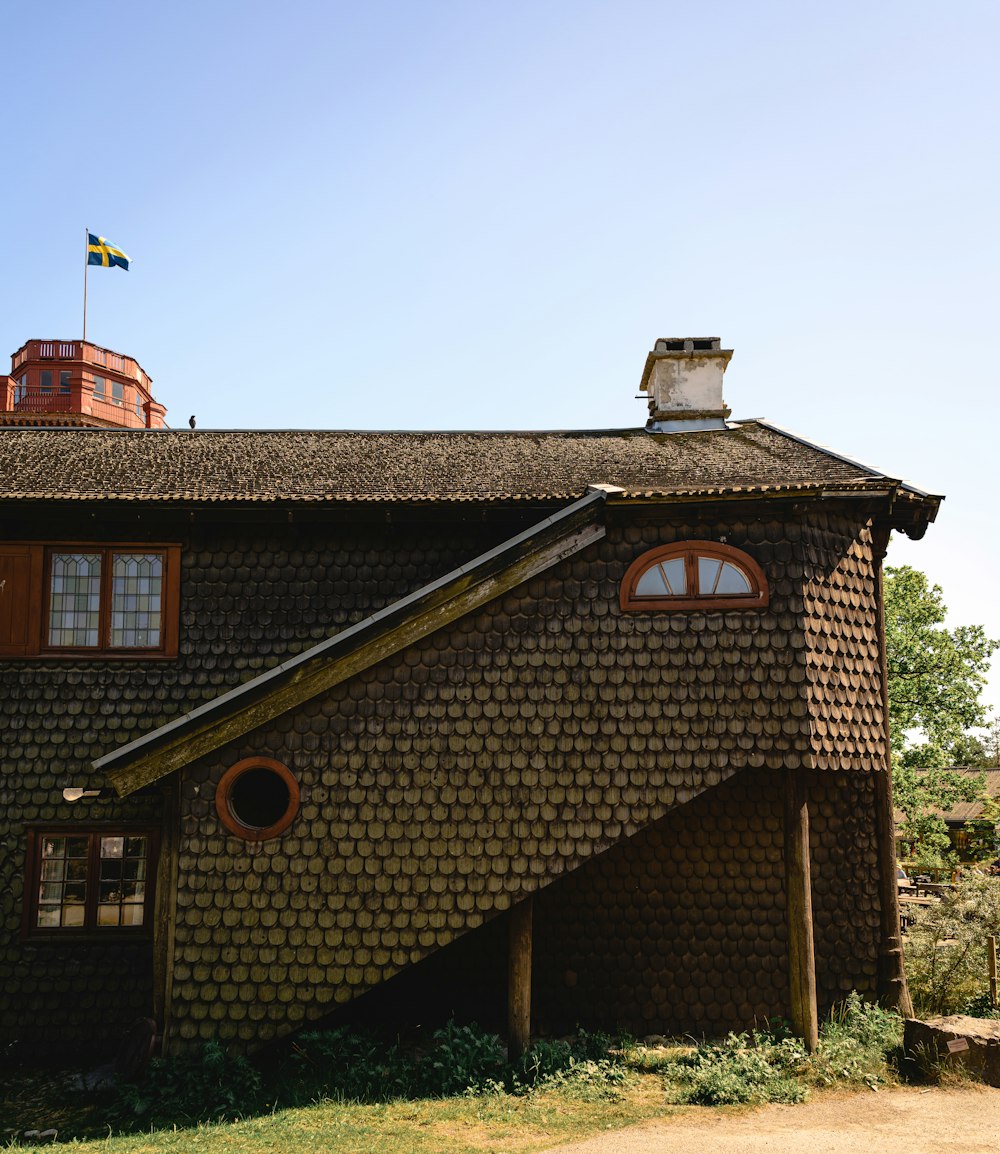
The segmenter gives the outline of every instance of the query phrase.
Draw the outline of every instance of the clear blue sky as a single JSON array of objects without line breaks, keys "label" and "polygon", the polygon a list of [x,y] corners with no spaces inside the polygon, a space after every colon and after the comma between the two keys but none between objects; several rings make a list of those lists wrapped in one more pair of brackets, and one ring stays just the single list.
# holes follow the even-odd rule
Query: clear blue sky
[{"label": "clear blue sky", "polygon": [[[736,351],[725,390],[735,416],[763,416],[949,497],[923,543],[894,545],[890,560],[920,566],[944,587],[953,623],[980,622],[1000,637],[1000,606],[994,592],[1000,522],[995,501],[998,286],[998,6],[984,2],[643,2],[272,2],[68,3],[9,5],[3,15],[6,273],[0,286],[0,327],[9,352],[29,337],[80,335],[84,225],[114,241],[135,260],[130,272],[91,270],[89,338],[140,359],[175,425],[196,412],[200,426],[415,428],[630,426],[644,421],[644,405],[633,399],[646,352],[656,336],[719,335]],[[1000,707],[1000,675],[990,697]]]}]

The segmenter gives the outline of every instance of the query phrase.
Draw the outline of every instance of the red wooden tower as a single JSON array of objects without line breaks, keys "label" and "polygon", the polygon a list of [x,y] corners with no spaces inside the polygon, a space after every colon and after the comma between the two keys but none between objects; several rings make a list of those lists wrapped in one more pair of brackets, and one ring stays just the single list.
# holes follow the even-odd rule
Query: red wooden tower
[{"label": "red wooden tower", "polygon": [[0,425],[44,425],[140,428],[164,428],[166,408],[154,400],[151,390],[152,381],[135,359],[82,340],[29,340],[13,354],[10,377],[0,377]]}]

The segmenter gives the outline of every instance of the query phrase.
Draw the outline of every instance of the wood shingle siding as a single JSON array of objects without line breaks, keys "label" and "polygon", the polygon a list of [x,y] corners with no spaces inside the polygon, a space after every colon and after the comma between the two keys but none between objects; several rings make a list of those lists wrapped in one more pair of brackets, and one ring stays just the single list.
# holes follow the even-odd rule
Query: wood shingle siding
[{"label": "wood shingle siding", "polygon": [[[849,521],[823,514],[813,522],[648,523],[610,530],[607,538],[460,621],[280,717],[184,771],[172,1030],[183,1041],[218,1032],[250,1042],[279,1035],[365,992],[624,842],[676,810],[681,826],[694,798],[711,796],[743,770],[802,771],[817,764],[811,710],[826,708],[809,679],[804,582],[814,604],[825,597],[842,565],[871,596],[870,549],[856,548]],[[719,535],[724,529],[729,543],[753,553],[768,573],[773,598],[765,612],[622,615],[616,594],[623,572],[635,554],[659,542]],[[214,786],[228,766],[249,755],[278,757],[297,774],[303,791],[300,817],[283,837],[257,847],[225,833],[214,812]],[[880,768],[880,747],[833,697],[828,723],[845,745],[841,761],[824,753],[825,768],[866,771]],[[839,640],[845,652],[869,653],[873,637],[847,629]],[[749,893],[763,897],[783,884],[779,872],[748,879]],[[855,688],[870,710],[878,703],[878,683],[869,676]],[[713,864],[677,862],[712,889]],[[831,804],[816,821],[846,822],[845,808]],[[780,804],[764,825],[776,828],[780,864]],[[746,853],[769,855],[768,843],[752,839]],[[207,977],[231,966],[234,976],[222,983]],[[874,969],[870,938],[866,939],[865,974]],[[784,950],[784,929],[776,927],[773,951]],[[644,1028],[666,1028],[660,1010]],[[770,951],[758,959],[762,971],[775,963]]]}]

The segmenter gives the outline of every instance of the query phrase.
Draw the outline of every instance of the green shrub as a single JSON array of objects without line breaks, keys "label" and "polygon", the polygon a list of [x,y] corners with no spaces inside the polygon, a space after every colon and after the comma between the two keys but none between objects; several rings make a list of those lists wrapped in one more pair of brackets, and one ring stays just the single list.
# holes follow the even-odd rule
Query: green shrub
[{"label": "green shrub", "polygon": [[661,1067],[671,1101],[707,1105],[782,1103],[802,1102],[810,1085],[865,1085],[873,1089],[895,1077],[886,1058],[901,1046],[902,1024],[898,1015],[865,1002],[855,992],[833,1010],[821,1028],[816,1052],[809,1055],[800,1039],[790,1035],[784,1028],[729,1035],[725,1042],[698,1046],[690,1055],[666,1061]]},{"label": "green shrub", "polygon": [[514,1065],[512,1073],[520,1085],[527,1087],[570,1067],[574,1061],[574,1053],[571,1045],[568,1041],[560,1039],[537,1039]]},{"label": "green shrub", "polygon": [[980,993],[987,974],[987,939],[991,935],[1000,937],[1000,878],[973,874],[966,876],[940,901],[919,910],[904,940],[908,981],[916,1012],[925,1016],[955,1013]]},{"label": "green shrub", "polygon": [[431,1096],[445,1096],[486,1087],[503,1080],[506,1073],[506,1049],[498,1036],[484,1032],[476,1025],[460,1026],[451,1021],[433,1034],[431,1045],[419,1060],[417,1071],[417,1086],[422,1093]]},{"label": "green shrub", "polygon": [[761,1104],[770,1102],[793,1103],[803,1101],[806,1092],[798,1077],[806,1066],[808,1057],[800,1041],[780,1031],[754,1031],[730,1035],[721,1043],[702,1043],[691,1054],[667,1063],[663,1069],[669,1097],[675,1103],[706,1105]]},{"label": "green shrub", "polygon": [[548,1082],[558,1075],[564,1075],[571,1080],[576,1077],[583,1083],[596,1077],[598,1071],[624,1069],[621,1050],[612,1052],[613,1040],[609,1035],[598,1032],[592,1033],[579,1028],[575,1033],[565,1038],[553,1039],[536,1039],[522,1057],[512,1065],[510,1073],[511,1089],[522,1091]]},{"label": "green shrub", "polygon": [[960,1012],[969,1016],[987,1019],[1000,1019],[1000,1009],[993,1005],[989,990],[983,990],[968,1000]]},{"label": "green shrub", "polygon": [[580,1028],[570,1037],[570,1043],[574,1057],[578,1061],[590,1060],[597,1062],[608,1060],[614,1046],[620,1051],[626,1049],[632,1044],[631,1039],[623,1037],[619,1040],[620,1045],[609,1035],[603,1032],[590,1032]]},{"label": "green shrub", "polygon": [[386,1101],[412,1093],[415,1085],[415,1065],[396,1043],[388,1044],[369,1031],[357,1028],[342,1027],[331,1030],[310,1032],[300,1035],[292,1051],[295,1076],[289,1096],[298,1103],[323,1097],[362,1102]]},{"label": "green shrub", "polygon": [[382,1101],[408,1096],[446,1096],[459,1093],[500,1092],[523,1093],[563,1073],[571,1083],[589,1087],[614,1084],[618,1076],[612,1069],[621,1063],[609,1055],[611,1040],[608,1035],[579,1031],[568,1039],[537,1040],[518,1062],[508,1063],[502,1039],[473,1025],[458,1025],[452,1021],[434,1033],[425,1049],[409,1053],[367,1031],[348,1027],[300,1035],[293,1048],[291,1078],[287,1080],[283,1097],[299,1103],[325,1097],[365,1102]]},{"label": "green shrub", "polygon": [[229,1054],[218,1041],[209,1041],[198,1051],[168,1059],[153,1059],[141,1084],[121,1084],[118,1092],[122,1110],[126,1116],[153,1125],[206,1120],[229,1120],[243,1116],[257,1109],[261,1103],[262,1083],[260,1074],[245,1057]]},{"label": "green shrub", "polygon": [[887,1057],[900,1048],[902,1037],[902,1022],[898,1014],[864,1001],[853,991],[845,1001],[833,1009],[821,1028],[817,1051],[810,1057],[808,1075],[810,1082],[821,1085],[846,1084],[867,1086],[872,1089],[893,1079],[894,1073],[887,1063]]},{"label": "green shrub", "polygon": [[605,1100],[616,1101],[622,1099],[621,1089],[635,1081],[634,1075],[619,1061],[607,1058],[599,1060],[586,1059],[578,1060],[571,1057],[567,1066],[552,1071],[536,1081],[532,1089],[540,1092],[555,1090],[569,1097],[588,1101]]}]

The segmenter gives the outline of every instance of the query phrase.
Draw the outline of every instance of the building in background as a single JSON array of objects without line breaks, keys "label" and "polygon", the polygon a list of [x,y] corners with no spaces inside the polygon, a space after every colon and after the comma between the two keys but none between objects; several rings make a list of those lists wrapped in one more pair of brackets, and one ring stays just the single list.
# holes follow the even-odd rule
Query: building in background
[{"label": "building in background", "polygon": [[163,428],[166,409],[153,398],[151,380],[135,359],[85,341],[73,340],[28,340],[12,355],[10,376],[0,378],[0,426],[23,425],[118,427],[123,428]]}]

